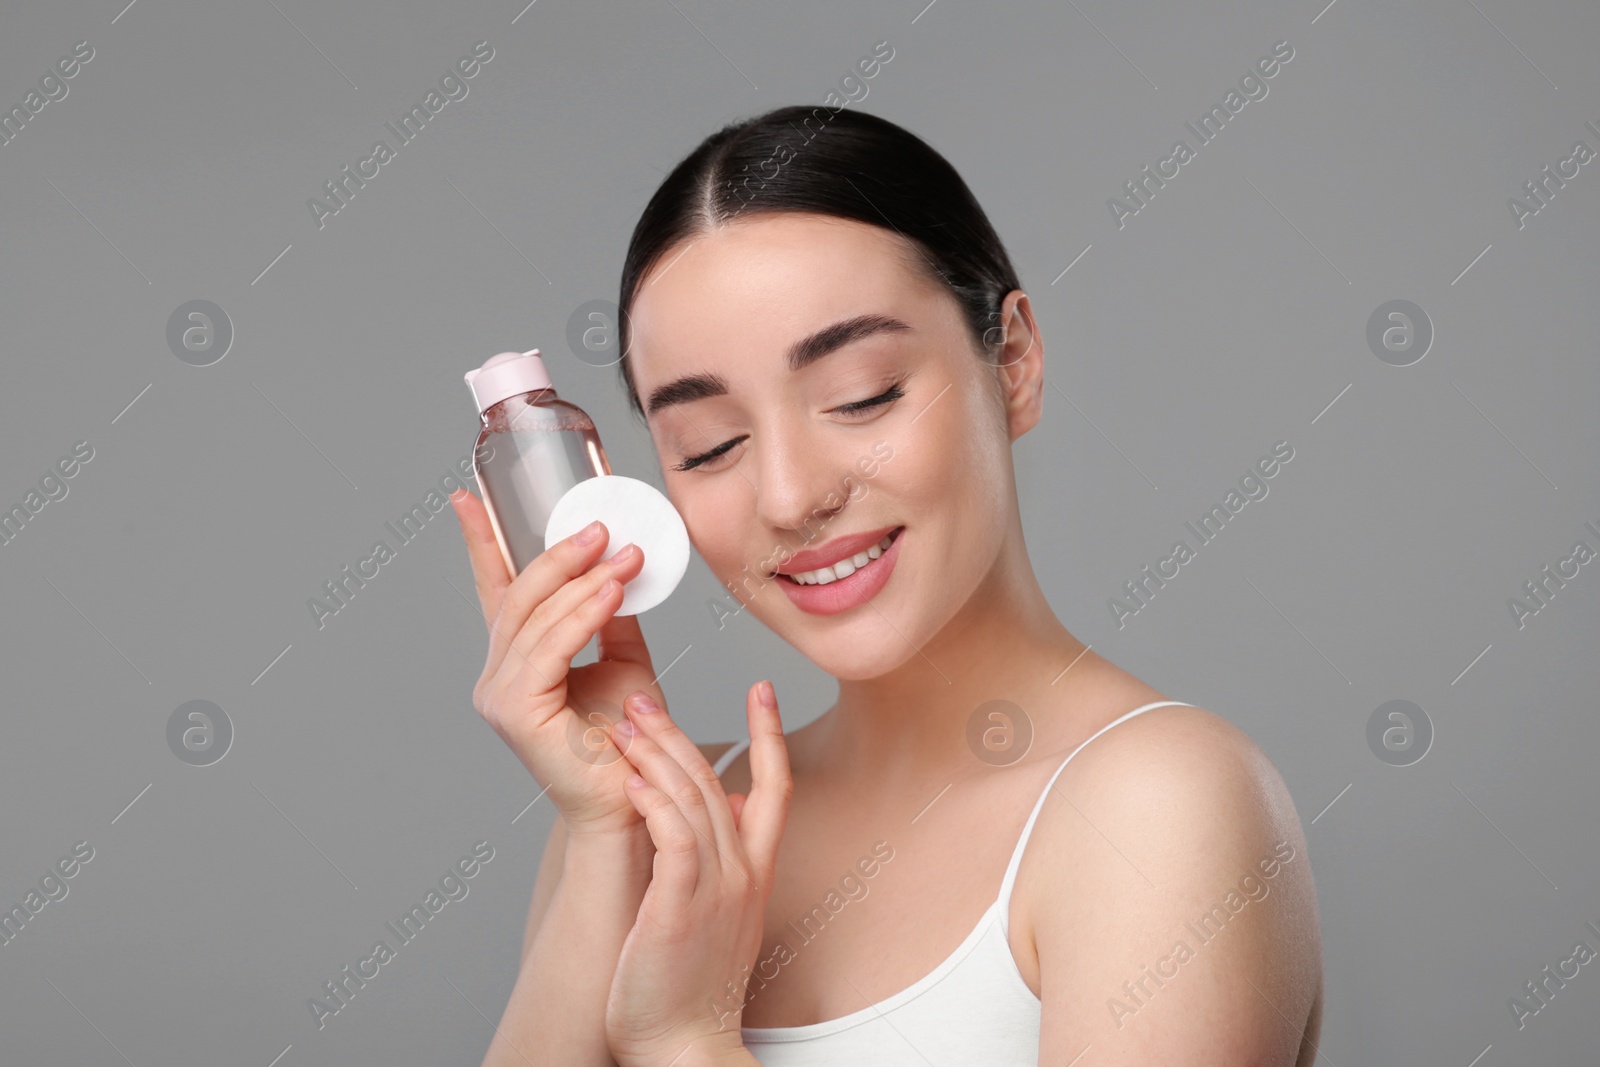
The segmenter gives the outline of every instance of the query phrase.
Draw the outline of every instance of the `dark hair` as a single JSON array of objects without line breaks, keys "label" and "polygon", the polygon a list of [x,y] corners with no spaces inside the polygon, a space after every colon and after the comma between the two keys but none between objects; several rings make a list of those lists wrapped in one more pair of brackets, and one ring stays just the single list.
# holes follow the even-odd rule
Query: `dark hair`
[{"label": "dark hair", "polygon": [[634,229],[624,261],[618,306],[621,375],[634,412],[644,416],[629,359],[628,311],[642,277],[678,242],[740,217],[783,212],[804,212],[839,217],[893,230],[909,240],[920,254],[911,258],[926,275],[944,285],[957,300],[978,350],[988,356],[996,345],[999,307],[1006,294],[1021,287],[1005,248],[971,191],[948,161],[920,138],[889,120],[846,108],[787,106],[727,125],[707,137],[671,171],[648,202]]}]

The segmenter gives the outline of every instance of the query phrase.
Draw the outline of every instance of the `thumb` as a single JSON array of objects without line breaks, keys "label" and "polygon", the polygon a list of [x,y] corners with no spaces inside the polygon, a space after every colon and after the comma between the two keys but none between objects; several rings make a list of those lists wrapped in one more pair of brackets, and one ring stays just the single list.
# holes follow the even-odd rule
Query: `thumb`
[{"label": "thumb", "polygon": [[728,795],[727,799],[732,812],[736,829],[740,824],[740,818],[748,796],[742,792]]},{"label": "thumb", "polygon": [[655,675],[649,651],[636,615],[619,616],[613,615],[599,629],[598,661],[615,661],[633,663]]}]

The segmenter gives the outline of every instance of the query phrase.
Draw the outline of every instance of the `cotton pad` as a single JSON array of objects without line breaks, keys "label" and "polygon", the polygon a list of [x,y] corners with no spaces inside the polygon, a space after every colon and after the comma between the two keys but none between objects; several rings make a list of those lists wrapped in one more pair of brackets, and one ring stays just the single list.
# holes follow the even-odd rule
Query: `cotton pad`
[{"label": "cotton pad", "polygon": [[545,544],[549,546],[577,532],[594,520],[603,522],[609,534],[605,559],[610,559],[622,547],[633,542],[643,551],[644,563],[640,575],[622,584],[624,595],[616,616],[636,615],[663,602],[674,590],[685,574],[690,553],[689,537],[681,517],[666,496],[646,482],[620,475],[602,475],[578,481],[560,497],[552,509],[545,531]]}]

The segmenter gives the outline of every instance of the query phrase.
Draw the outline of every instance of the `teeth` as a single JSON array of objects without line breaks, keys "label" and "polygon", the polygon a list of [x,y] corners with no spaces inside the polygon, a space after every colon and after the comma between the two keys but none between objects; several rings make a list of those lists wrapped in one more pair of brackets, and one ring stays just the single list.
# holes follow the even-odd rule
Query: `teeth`
[{"label": "teeth", "polygon": [[799,584],[827,584],[833,581],[847,577],[871,561],[881,556],[892,542],[892,535],[886,535],[881,541],[864,551],[831,566],[787,576]]}]

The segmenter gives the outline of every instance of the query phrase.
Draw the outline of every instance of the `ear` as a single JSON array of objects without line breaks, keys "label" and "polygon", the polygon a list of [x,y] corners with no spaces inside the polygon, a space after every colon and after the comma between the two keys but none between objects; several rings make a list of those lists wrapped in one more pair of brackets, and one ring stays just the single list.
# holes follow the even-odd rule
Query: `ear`
[{"label": "ear", "polygon": [[1002,302],[998,316],[1001,325],[989,330],[989,340],[999,342],[995,355],[996,368],[1002,387],[1010,438],[1014,441],[1038,423],[1042,410],[1043,382],[1043,341],[1027,295],[1020,289],[1009,292]]}]

